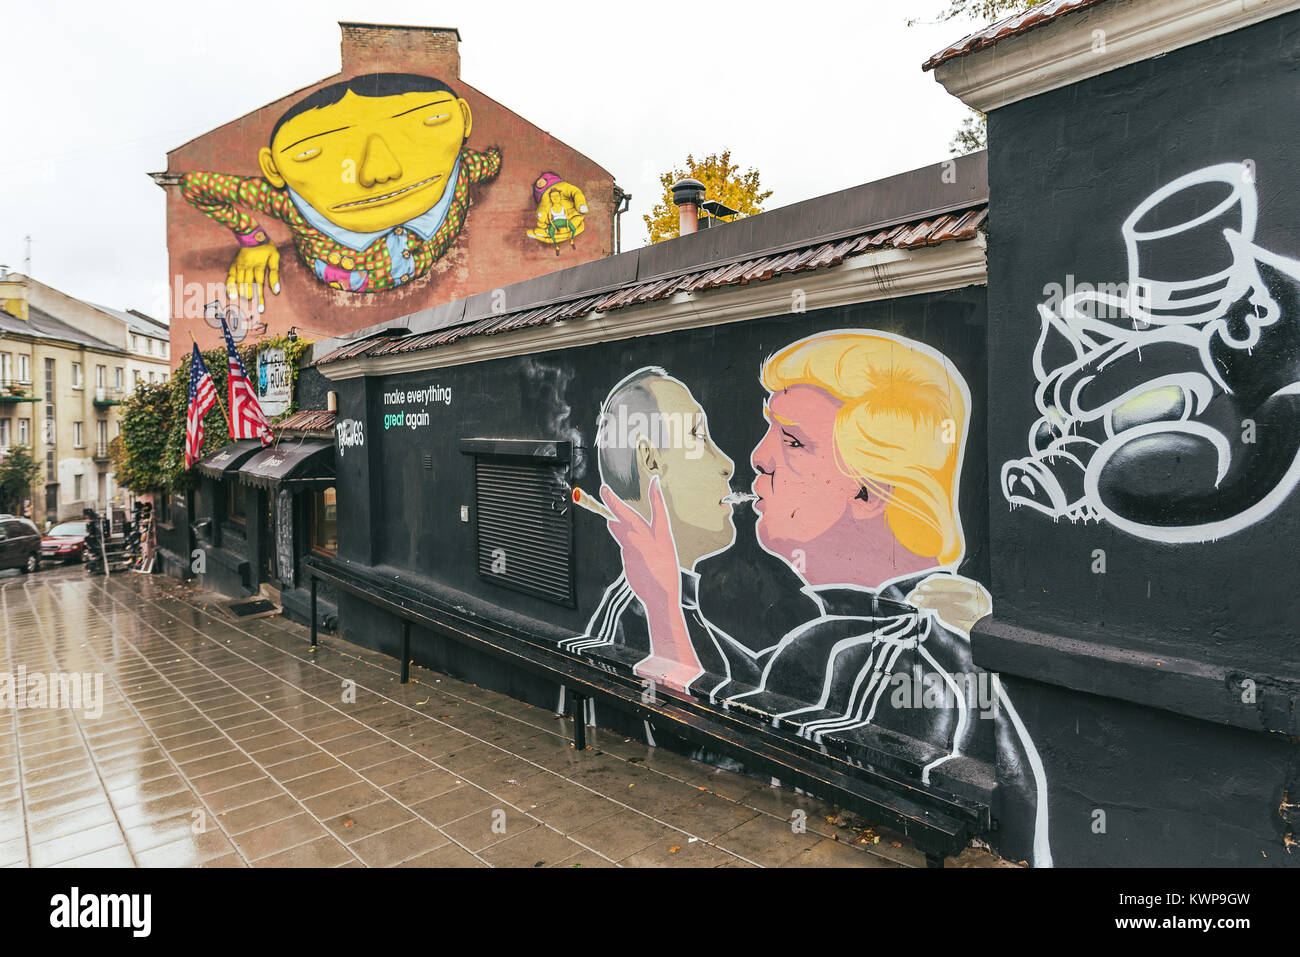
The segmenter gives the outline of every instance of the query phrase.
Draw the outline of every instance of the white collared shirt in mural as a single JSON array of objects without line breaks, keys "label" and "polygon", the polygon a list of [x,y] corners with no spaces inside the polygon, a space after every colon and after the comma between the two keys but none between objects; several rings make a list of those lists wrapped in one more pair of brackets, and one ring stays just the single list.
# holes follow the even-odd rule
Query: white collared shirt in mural
[{"label": "white collared shirt in mural", "polygon": [[[896,580],[877,590],[854,585],[810,586],[802,590],[815,602],[821,613],[764,650],[754,652],[709,621],[698,607],[698,574],[682,571],[683,608],[690,637],[704,672],[686,687],[690,693],[727,707],[768,716],[774,726],[785,727],[826,749],[853,758],[885,752],[903,765],[917,769],[922,785],[931,785],[931,773],[944,764],[955,779],[982,773],[971,761],[1000,768],[998,803],[1006,819],[1034,822],[1025,842],[1034,846],[1034,866],[1051,866],[1046,779],[1040,756],[1000,680],[974,665],[968,636],[941,621],[932,610],[917,608],[904,600],[931,572]],[[559,642],[562,649],[634,666],[650,654],[649,631],[643,607],[622,574],[606,590],[583,635]],[[1015,806],[1025,809],[1017,814],[1005,810]]]}]

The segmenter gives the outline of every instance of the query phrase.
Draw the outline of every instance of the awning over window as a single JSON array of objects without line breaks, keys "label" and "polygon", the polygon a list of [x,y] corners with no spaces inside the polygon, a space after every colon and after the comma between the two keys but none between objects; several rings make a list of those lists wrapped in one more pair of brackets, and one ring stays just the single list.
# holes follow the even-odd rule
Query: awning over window
[{"label": "awning over window", "polygon": [[220,479],[227,473],[236,470],[251,456],[263,448],[260,440],[240,440],[222,447],[200,461],[196,467],[201,474],[214,479]]},{"label": "awning over window", "polygon": [[328,440],[304,439],[284,441],[262,451],[243,462],[239,470],[239,480],[255,485],[270,488],[287,485],[293,488],[325,488],[335,484],[334,444]]}]

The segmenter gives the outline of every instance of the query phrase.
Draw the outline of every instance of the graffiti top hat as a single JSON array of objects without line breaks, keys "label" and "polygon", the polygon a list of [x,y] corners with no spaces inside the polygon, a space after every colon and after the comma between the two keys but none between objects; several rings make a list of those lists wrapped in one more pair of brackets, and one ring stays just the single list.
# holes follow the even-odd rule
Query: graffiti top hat
[{"label": "graffiti top hat", "polygon": [[1170,182],[1137,205],[1121,227],[1128,255],[1129,309],[1134,317],[1157,325],[1194,324],[1223,317],[1229,307],[1258,284],[1258,274],[1250,252],[1257,221],[1257,199],[1251,167],[1242,163],[1226,163],[1201,169]]}]

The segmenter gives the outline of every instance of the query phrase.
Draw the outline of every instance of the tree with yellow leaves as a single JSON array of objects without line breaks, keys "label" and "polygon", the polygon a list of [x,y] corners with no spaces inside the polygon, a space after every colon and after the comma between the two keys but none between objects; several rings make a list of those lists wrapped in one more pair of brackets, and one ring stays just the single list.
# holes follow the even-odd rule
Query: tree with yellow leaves
[{"label": "tree with yellow leaves", "polygon": [[695,178],[704,184],[706,199],[718,201],[735,210],[743,217],[763,212],[763,204],[772,194],[772,190],[762,190],[759,171],[751,167],[742,174],[738,164],[733,164],[729,149],[697,160],[691,155],[687,156],[684,168],[675,168],[660,175],[660,181],[664,191],[662,198],[643,219],[648,232],[649,243],[654,243],[679,236],[679,216],[677,207],[672,202],[671,185],[685,178]]}]

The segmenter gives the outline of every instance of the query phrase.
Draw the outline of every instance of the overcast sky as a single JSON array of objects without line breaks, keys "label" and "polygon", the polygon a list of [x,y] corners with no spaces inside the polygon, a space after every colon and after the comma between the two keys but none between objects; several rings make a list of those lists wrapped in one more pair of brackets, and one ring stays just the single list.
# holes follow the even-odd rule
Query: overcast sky
[{"label": "overcast sky", "polygon": [[[0,19],[5,40],[1,108],[7,149],[0,153],[0,263],[22,271],[30,233],[32,276],[80,298],[167,318],[164,194],[145,174],[165,168],[165,153],[196,136],[339,70],[339,20],[459,27],[464,80],[605,166],[634,197],[625,224],[624,249],[645,243],[642,216],[657,199],[659,173],[696,154],[729,148],[742,167],[757,166],[774,208],[942,160],[967,109],[919,68],[924,59],[977,26],[968,22],[934,23],[945,0],[806,2],[623,3],[604,1],[454,3],[406,0],[225,0],[219,3],[5,1]],[[909,16],[932,21],[909,29]]]}]

